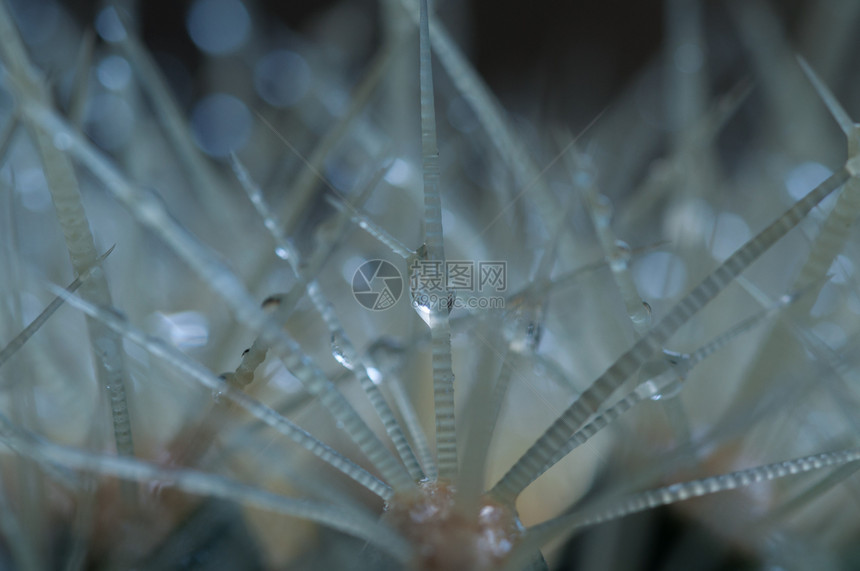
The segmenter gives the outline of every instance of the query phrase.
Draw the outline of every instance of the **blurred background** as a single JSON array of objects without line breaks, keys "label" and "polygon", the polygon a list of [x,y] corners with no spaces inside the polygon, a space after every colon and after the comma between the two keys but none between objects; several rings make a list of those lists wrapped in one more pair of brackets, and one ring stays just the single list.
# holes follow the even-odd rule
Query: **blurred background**
[{"label": "blurred background", "polygon": [[[511,293],[618,256],[656,321],[732,252],[839,167],[845,157],[845,137],[796,61],[803,55],[852,118],[860,115],[860,3],[851,0],[467,1],[434,2],[436,16],[489,91],[483,100],[455,70],[456,57],[437,53],[434,65],[446,242],[451,256],[475,260],[506,259]],[[319,282],[362,353],[388,356],[430,432],[429,354],[422,323],[405,301],[385,314],[371,315],[354,303],[348,287],[356,266],[369,257],[392,259],[392,252],[355,227],[337,242],[335,199],[356,199],[375,171],[386,164],[384,180],[363,207],[370,220],[413,249],[422,239],[416,26],[397,0],[72,2],[8,0],[16,26],[59,111],[138,184],[155,192],[182,225],[221,255],[259,301],[297,284],[229,168],[230,153],[241,158],[304,257],[329,249]],[[584,498],[595,498],[857,444],[858,319],[856,215],[844,209],[846,232],[820,270],[836,277],[816,285],[783,326],[769,322],[740,337],[690,374],[681,394],[666,398],[682,405],[696,461],[685,465],[688,451],[663,402],[648,402],[534,483],[517,506],[527,526],[547,519]],[[380,566],[356,539],[252,509],[186,498],[150,519],[114,518],[110,491],[98,499],[94,525],[76,521],[87,492],[60,490],[36,467],[4,455],[4,484],[23,529],[46,568],[315,569]],[[726,500],[657,510],[595,528],[545,551],[553,569],[856,569],[858,485],[848,471],[830,481],[759,487]],[[481,335],[518,354],[518,379],[496,436],[487,481],[492,484],[560,411],[638,338],[614,276],[604,267],[535,296],[515,297],[496,322],[467,323],[453,335],[458,389],[463,395],[486,373]],[[77,171],[97,250],[118,246],[105,266],[115,303],[133,322],[220,373],[233,370],[255,335],[233,317],[222,300],[154,235],[143,230],[84,168]],[[2,167],[2,340],[10,339],[53,298],[43,283],[66,284],[73,276],[40,158],[27,131],[15,125],[19,97],[7,71],[0,84],[0,127],[6,134]],[[9,386],[0,403],[23,426],[57,442],[110,451],[87,431],[90,416],[105,436],[110,434],[107,405],[93,380],[92,350],[78,313],[64,307],[0,374]],[[835,208],[830,199],[680,332],[666,349],[691,352],[796,288],[821,226]],[[195,467],[291,495],[282,470],[289,469],[378,512],[382,505],[294,451],[268,431],[252,432],[253,418],[214,416],[220,435],[201,444]],[[211,395],[127,342],[128,396],[137,456],[160,461],[199,436],[189,414]],[[357,453],[290,375],[269,358],[253,393],[349,455]],[[305,299],[286,327],[334,380],[351,378],[332,351],[331,336]],[[613,235],[626,246],[608,249],[598,238],[587,196],[606,199]],[[538,262],[548,252],[557,257],[543,277]],[[15,567],[9,537],[0,564]]]}]

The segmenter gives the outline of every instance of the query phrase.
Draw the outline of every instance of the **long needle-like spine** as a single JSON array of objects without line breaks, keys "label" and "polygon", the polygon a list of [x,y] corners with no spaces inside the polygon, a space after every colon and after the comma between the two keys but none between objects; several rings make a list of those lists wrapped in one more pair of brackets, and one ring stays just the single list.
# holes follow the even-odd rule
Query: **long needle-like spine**
[{"label": "long needle-like spine", "polygon": [[[441,479],[455,480],[458,470],[454,394],[454,377],[452,369],[448,295],[443,272],[443,279],[425,292],[436,302],[429,305],[429,320],[432,344],[432,359],[438,472]],[[424,192],[424,231],[427,259],[445,269],[445,254],[443,240],[441,200],[439,189],[440,173],[438,155],[429,25],[429,13],[427,0],[420,1],[420,84],[422,157]]]},{"label": "long needle-like spine", "polygon": [[793,228],[822,200],[844,184],[851,176],[848,167],[843,167],[799,201],[769,226],[741,247],[688,294],[653,328],[611,366],[563,412],[491,490],[492,494],[502,501],[511,502],[516,498],[516,490],[522,490],[522,483],[544,468],[569,437],[577,431],[636,370],[661,348],[664,342],[696,313],[723,290],[729,283],[776,242]]}]

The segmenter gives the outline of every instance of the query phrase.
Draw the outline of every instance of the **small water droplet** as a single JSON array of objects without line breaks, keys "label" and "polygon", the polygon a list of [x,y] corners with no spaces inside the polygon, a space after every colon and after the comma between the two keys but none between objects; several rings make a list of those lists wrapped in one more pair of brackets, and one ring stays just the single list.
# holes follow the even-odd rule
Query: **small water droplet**
[{"label": "small water droplet", "polygon": [[642,303],[643,310],[635,313],[631,316],[631,320],[633,321],[635,325],[644,325],[649,328],[652,320],[652,310],[651,305],[644,301]]},{"label": "small water droplet", "polygon": [[631,257],[631,250],[628,244],[621,240],[616,240],[615,245],[615,249],[612,253],[612,257],[610,260],[611,269],[616,272],[626,270]]},{"label": "small water droplet", "polygon": [[289,258],[289,253],[286,249],[281,247],[277,247],[275,250],[276,255],[280,258],[284,260],[288,260]]},{"label": "small water droplet", "polygon": [[681,394],[682,384],[679,380],[675,380],[666,385],[658,392],[650,397],[651,400],[658,401],[677,397]]},{"label": "small water droplet", "polygon": [[350,342],[346,339],[345,334],[341,329],[333,333],[331,338],[332,354],[336,361],[349,370],[355,369],[355,353],[354,348]]},{"label": "small water droplet", "polygon": [[213,403],[220,404],[224,402],[226,397],[224,391],[218,390],[213,390],[212,395]]},{"label": "small water droplet", "polygon": [[426,245],[422,244],[408,260],[408,265],[410,273],[410,295],[413,307],[421,318],[429,325],[432,312],[450,312],[455,302],[455,295],[453,291],[446,288],[446,279],[443,260],[429,260]]},{"label": "small water droplet", "polygon": [[514,308],[507,316],[503,330],[504,335],[509,344],[511,350],[521,353],[535,353],[539,344],[543,330],[542,326],[543,310],[542,304],[525,301]]},{"label": "small water droplet", "polygon": [[636,390],[642,398],[649,398],[654,401],[677,397],[680,393],[683,385],[683,381],[689,370],[689,355],[666,350],[662,354],[643,365],[640,371],[640,378],[647,379]]},{"label": "small water droplet", "polygon": [[625,242],[621,240],[616,240],[617,256],[625,261],[629,261],[631,254],[631,249],[629,245]]},{"label": "small water droplet", "polygon": [[450,312],[453,307],[455,299],[453,292],[449,291],[445,294],[440,295],[433,290],[419,289],[412,289],[410,292],[412,300],[412,306],[425,323],[430,324],[431,313],[436,312]]}]

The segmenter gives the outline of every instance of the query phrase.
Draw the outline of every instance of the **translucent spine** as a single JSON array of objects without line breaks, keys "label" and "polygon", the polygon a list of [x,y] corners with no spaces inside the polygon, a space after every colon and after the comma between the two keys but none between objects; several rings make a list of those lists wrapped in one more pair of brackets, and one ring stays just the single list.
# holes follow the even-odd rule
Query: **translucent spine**
[{"label": "translucent spine", "polygon": [[679,483],[635,494],[623,499],[611,502],[608,506],[592,510],[564,515],[534,527],[529,532],[537,535],[551,536],[563,529],[577,529],[613,520],[635,513],[660,506],[672,504],[689,499],[749,486],[753,484],[850,464],[860,461],[860,450],[844,450],[836,452],[824,453],[760,466],[711,477]]},{"label": "translucent spine", "polygon": [[409,547],[396,533],[375,521],[372,515],[346,508],[309,500],[289,498],[247,485],[225,477],[188,469],[170,469],[139,460],[96,454],[38,439],[32,435],[19,430],[4,416],[0,414],[0,438],[5,443],[15,446],[19,453],[51,466],[100,474],[142,483],[162,482],[171,484],[179,489],[192,494],[216,497],[316,522],[366,540],[402,561],[409,560]]},{"label": "translucent spine", "polygon": [[611,366],[556,420],[490,491],[499,501],[510,502],[516,498],[514,490],[522,489],[522,483],[542,468],[591,415],[599,409],[619,386],[636,372],[640,366],[659,350],[668,338],[728,285],[737,276],[776,242],[794,227],[822,200],[846,182],[850,173],[844,167],[814,189],[769,226],[742,246],[679,302],[661,321]]},{"label": "translucent spine", "polygon": [[339,391],[302,353],[298,345],[259,306],[237,277],[223,262],[220,257],[193,237],[170,216],[157,196],[134,186],[82,136],[70,128],[50,110],[43,106],[29,104],[25,110],[29,117],[56,135],[64,135],[72,143],[68,151],[87,166],[143,226],[150,229],[183,259],[193,271],[221,296],[241,322],[250,329],[258,332],[290,371],[304,383],[308,391],[319,397],[321,402],[336,418],[340,417],[345,429],[387,481],[396,488],[413,487],[414,483],[403,467],[358,415]]},{"label": "translucent spine", "polygon": [[[64,302],[63,296],[57,296],[32,322],[4,347],[0,351],[0,367],[26,343],[45,323]],[[114,249],[112,248],[97,259],[96,265],[90,268],[70,283],[66,288],[67,293],[74,293],[90,276],[95,269],[110,253]]]},{"label": "translucent spine", "polygon": [[[451,357],[450,330],[448,319],[447,293],[443,279],[441,286],[426,292],[438,301],[429,306],[429,323],[431,332],[437,457],[439,478],[451,480],[456,478],[458,467],[454,399],[454,380]],[[444,266],[445,256],[443,241],[441,202],[439,190],[439,171],[430,44],[429,19],[427,0],[420,1],[420,80],[422,158],[424,189],[424,233],[427,258]]]},{"label": "translucent spine", "polygon": [[[375,410],[412,478],[417,481],[424,477],[422,470],[393,412],[378,387],[370,378],[366,365],[358,355],[354,346],[317,281],[306,275],[301,266],[298,251],[280,231],[272,216],[259,187],[255,184],[237,157],[233,156],[233,168],[255,207],[263,219],[273,238],[279,251],[286,252],[288,261],[298,279],[307,284],[307,292],[315,308],[325,323],[332,338],[333,350],[339,362],[354,372],[361,386]],[[382,177],[380,172],[376,182]]]},{"label": "translucent spine", "polygon": [[[61,149],[70,142],[56,136],[43,126],[37,124],[30,115],[25,115],[26,124],[32,133],[43,162],[44,172],[68,250],[73,269],[80,275],[92,268],[98,260],[94,239],[82,204],[79,186],[71,162]],[[125,368],[122,355],[120,338],[96,322],[88,321],[89,334],[95,358],[96,376],[109,400],[116,450],[121,455],[134,455],[132,433],[125,390]],[[8,72],[14,79],[14,85],[19,90],[23,106],[33,102],[46,107],[51,105],[50,95],[40,76],[30,63],[6,5],[0,2],[0,52]],[[111,305],[111,297],[105,274],[97,270],[81,288],[82,295],[100,304]]]},{"label": "translucent spine", "polygon": [[223,379],[216,377],[207,369],[160,339],[149,336],[135,327],[123,316],[115,312],[98,307],[68,293],[60,293],[68,302],[129,340],[139,345],[152,355],[164,360],[177,370],[217,395],[219,399],[228,401],[245,410],[256,418],[292,440],[330,465],[345,474],[384,499],[389,498],[393,492],[389,486],[355,464],[273,410],[239,390]]},{"label": "translucent spine", "polygon": [[[821,226],[812,244],[811,249],[794,283],[794,288],[812,288],[810,294],[796,304],[792,310],[792,314],[803,320],[807,319],[820,290],[825,283],[822,278],[828,273],[838,255],[844,248],[848,240],[853,224],[860,215],[860,177],[853,171],[851,177]],[[778,357],[786,353],[786,347],[796,346],[798,340],[784,327],[777,325],[764,342],[757,358],[748,369],[747,377],[752,391],[761,391],[760,379],[769,378],[774,362],[781,362]],[[844,109],[808,64],[801,58],[799,62],[810,81],[847,138],[847,158],[849,163],[860,160],[860,125],[853,122]]]}]

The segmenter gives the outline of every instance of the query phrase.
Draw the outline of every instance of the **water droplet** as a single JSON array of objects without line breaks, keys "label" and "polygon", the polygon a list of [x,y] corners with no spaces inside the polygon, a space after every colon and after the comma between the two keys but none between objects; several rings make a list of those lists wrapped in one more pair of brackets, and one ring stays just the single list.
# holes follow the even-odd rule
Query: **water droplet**
[{"label": "water droplet", "polygon": [[651,323],[652,319],[652,310],[651,305],[644,301],[642,303],[642,311],[639,311],[631,315],[631,319],[636,326],[643,325],[649,327]]},{"label": "water droplet", "polygon": [[455,300],[454,294],[451,290],[444,294],[436,293],[426,289],[412,289],[410,292],[412,300],[412,305],[418,314],[429,326],[432,312],[440,313],[444,312],[449,313],[453,307]]},{"label": "water droplet", "polygon": [[664,399],[678,397],[683,386],[683,381],[689,370],[689,355],[664,350],[662,354],[643,365],[640,371],[640,378],[646,379],[635,391],[643,398],[649,398],[656,401]]},{"label": "water droplet", "polygon": [[521,353],[535,353],[542,335],[543,304],[528,301],[524,301],[507,314],[503,330],[504,335],[509,344],[511,350]]},{"label": "water droplet", "polygon": [[615,249],[612,253],[612,257],[610,260],[610,267],[614,272],[622,271],[627,268],[631,255],[631,250],[628,244],[621,240],[616,240],[615,245]]},{"label": "water droplet", "polygon": [[225,402],[226,397],[224,391],[218,390],[212,390],[212,398],[214,403],[219,404]]},{"label": "water droplet", "polygon": [[453,291],[446,289],[444,263],[440,261],[428,259],[426,245],[422,245],[408,261],[408,265],[410,273],[410,294],[413,307],[421,318],[429,325],[432,312],[450,312],[455,302],[455,295]]},{"label": "water droplet", "polygon": [[621,240],[616,240],[617,256],[625,261],[625,262],[629,260],[631,256],[631,250],[629,245],[625,242]]},{"label": "water droplet", "polygon": [[678,397],[680,394],[682,387],[682,383],[678,380],[671,382],[665,386],[658,392],[650,397],[651,400],[656,401]]},{"label": "water droplet", "polygon": [[331,338],[332,354],[336,361],[349,370],[353,370],[355,366],[356,357],[354,348],[350,342],[346,339],[345,332],[338,330],[333,333]]},{"label": "water droplet", "polygon": [[281,247],[277,247],[275,250],[276,255],[280,258],[284,260],[288,260],[289,258],[289,252],[285,249]]}]

